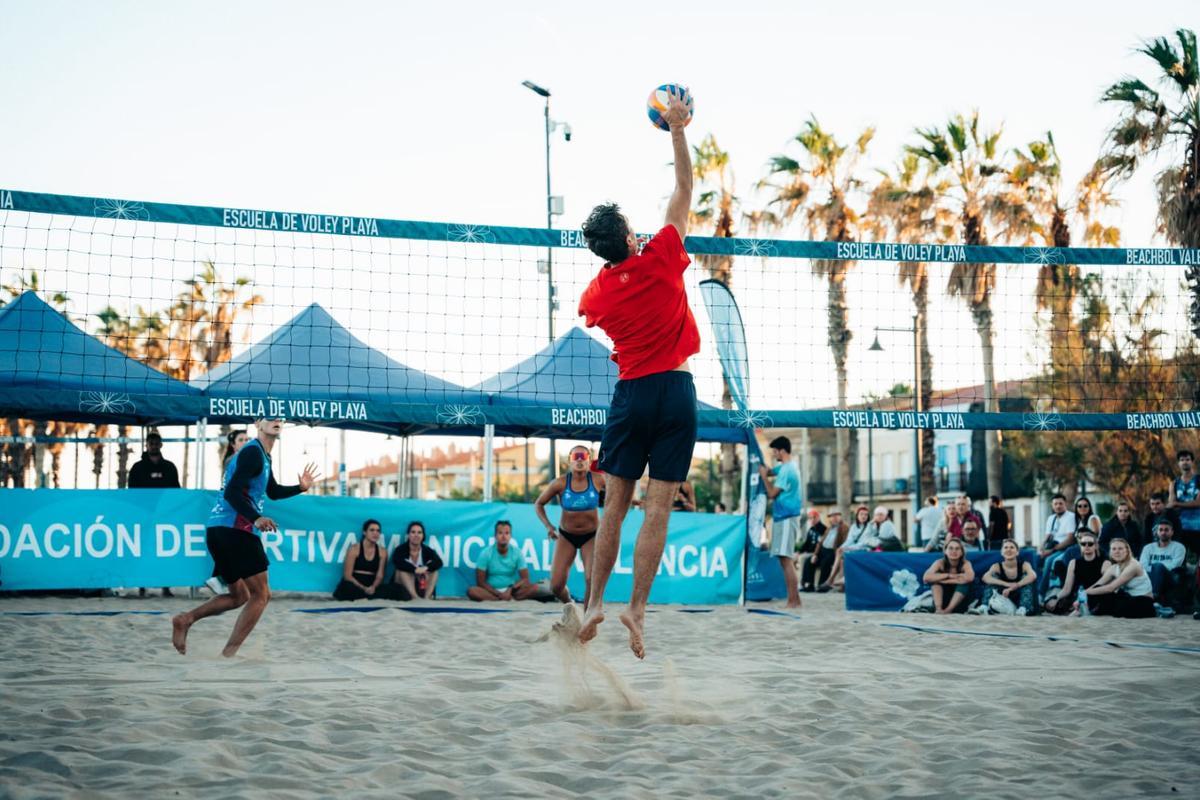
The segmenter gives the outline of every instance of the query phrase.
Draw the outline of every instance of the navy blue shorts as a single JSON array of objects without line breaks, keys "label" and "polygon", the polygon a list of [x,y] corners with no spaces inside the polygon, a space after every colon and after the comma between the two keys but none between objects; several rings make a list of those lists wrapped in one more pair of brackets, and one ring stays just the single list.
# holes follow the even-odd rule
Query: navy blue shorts
[{"label": "navy blue shorts", "polygon": [[632,480],[641,478],[648,462],[650,478],[678,483],[687,479],[697,434],[697,404],[694,382],[690,371],[668,371],[630,380],[620,380],[616,385],[599,451],[599,469],[606,473]]}]

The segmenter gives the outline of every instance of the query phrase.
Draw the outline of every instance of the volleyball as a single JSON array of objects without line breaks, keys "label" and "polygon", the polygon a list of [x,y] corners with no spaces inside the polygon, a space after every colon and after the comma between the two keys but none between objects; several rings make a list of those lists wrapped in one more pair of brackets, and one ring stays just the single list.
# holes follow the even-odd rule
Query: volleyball
[{"label": "volleyball", "polygon": [[659,86],[650,93],[647,103],[647,113],[650,120],[655,126],[663,130],[670,130],[663,116],[668,108],[671,92],[682,96],[688,110],[688,116],[684,123],[685,126],[690,123],[694,112],[694,101],[687,87],[680,84],[664,84]]}]

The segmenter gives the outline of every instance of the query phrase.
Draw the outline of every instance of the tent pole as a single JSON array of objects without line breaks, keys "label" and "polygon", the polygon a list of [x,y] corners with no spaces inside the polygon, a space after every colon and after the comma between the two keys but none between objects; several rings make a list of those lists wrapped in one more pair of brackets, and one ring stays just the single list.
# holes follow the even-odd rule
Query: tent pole
[{"label": "tent pole", "polygon": [[493,496],[493,490],[492,483],[494,478],[493,473],[494,429],[494,424],[486,424],[484,430],[484,471],[483,502],[492,502]]},{"label": "tent pole", "polygon": [[195,488],[204,489],[204,474],[206,458],[205,457],[208,444],[207,439],[207,418],[205,417],[200,419],[197,426],[197,430],[199,441],[197,445],[196,466],[196,474],[194,482]]},{"label": "tent pole", "polygon": [[346,496],[347,492],[347,485],[348,473],[346,463],[346,431],[343,427],[339,432],[340,461],[338,475],[338,496]]}]

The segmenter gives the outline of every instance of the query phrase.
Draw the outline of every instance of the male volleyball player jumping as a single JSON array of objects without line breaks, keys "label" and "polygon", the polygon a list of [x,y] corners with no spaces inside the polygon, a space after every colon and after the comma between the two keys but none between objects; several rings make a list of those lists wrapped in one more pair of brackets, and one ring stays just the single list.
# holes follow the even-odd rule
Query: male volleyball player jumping
[{"label": "male volleyball player jumping", "polygon": [[589,327],[598,326],[612,339],[619,374],[600,448],[598,468],[606,474],[606,500],[592,560],[591,593],[579,636],[583,643],[593,639],[603,618],[603,595],[619,552],[621,527],[640,477],[649,463],[649,484],[643,503],[645,517],[635,546],[633,587],[628,608],[619,618],[629,631],[630,648],[639,659],[644,657],[643,631],[646,602],[664,549],[669,514],[680,483],[687,478],[697,433],[696,394],[687,358],[699,351],[700,336],[687,300],[682,275],[690,261],[683,244],[692,194],[692,167],[684,130],[689,114],[683,98],[672,95],[664,118],[669,126],[674,154],[675,188],[667,207],[665,226],[638,252],[636,235],[615,203],[597,206],[581,229],[590,250],[607,262],[583,293],[578,310]]},{"label": "male volleyball player jumping", "polygon": [[198,607],[173,618],[173,645],[183,655],[186,651],[186,641],[189,629],[199,619],[224,613],[235,608],[243,607],[222,654],[227,657],[233,656],[255,626],[269,601],[270,591],[267,578],[268,561],[259,533],[278,529],[274,520],[262,515],[264,499],[280,500],[303,493],[313,486],[318,476],[314,464],[306,465],[297,485],[279,486],[272,476],[270,452],[281,434],[283,419],[261,419],[256,421],[257,437],[248,441],[227,464],[223,491],[210,513],[206,535],[207,547],[215,563],[216,573],[228,586],[228,594],[219,595]]}]

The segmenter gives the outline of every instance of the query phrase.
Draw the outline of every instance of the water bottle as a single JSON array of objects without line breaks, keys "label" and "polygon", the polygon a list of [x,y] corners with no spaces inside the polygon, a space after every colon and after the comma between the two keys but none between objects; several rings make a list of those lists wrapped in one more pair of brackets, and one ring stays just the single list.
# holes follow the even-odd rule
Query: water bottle
[{"label": "water bottle", "polygon": [[1083,616],[1090,616],[1091,614],[1088,605],[1088,596],[1084,588],[1080,587],[1077,592],[1076,597],[1078,603],[1080,615]]}]

